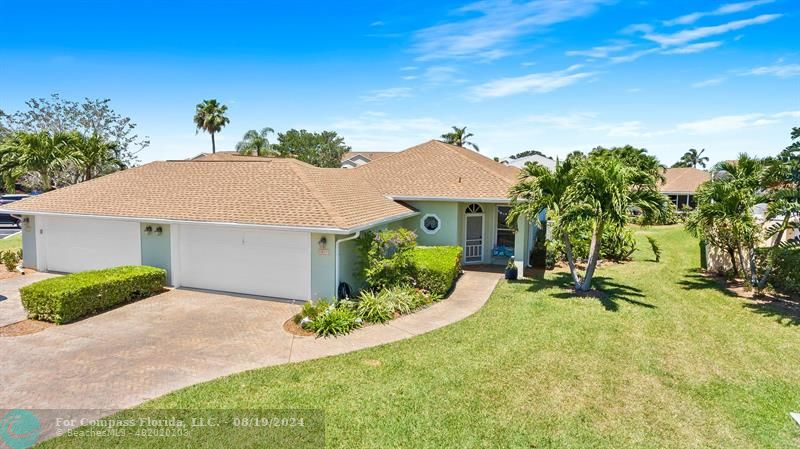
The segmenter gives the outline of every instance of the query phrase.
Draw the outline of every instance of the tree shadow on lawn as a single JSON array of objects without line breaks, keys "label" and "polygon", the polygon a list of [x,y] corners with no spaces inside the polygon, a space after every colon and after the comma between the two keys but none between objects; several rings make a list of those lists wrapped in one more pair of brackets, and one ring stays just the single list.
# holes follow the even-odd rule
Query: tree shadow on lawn
[{"label": "tree shadow on lawn", "polygon": [[771,295],[765,295],[761,297],[753,297],[749,294],[736,292],[742,288],[729,284],[722,278],[694,269],[696,270],[688,270],[684,279],[677,283],[687,290],[714,290],[720,292],[726,296],[744,300],[742,307],[765,317],[774,318],[776,322],[788,326],[800,326],[800,300]]},{"label": "tree shadow on lawn", "polygon": [[642,290],[619,282],[613,279],[602,276],[594,276],[593,281],[593,290],[585,293],[574,292],[571,275],[566,272],[553,272],[546,279],[543,275],[533,280],[511,281],[511,283],[530,284],[528,291],[535,291],[543,289],[554,288],[563,290],[552,295],[552,297],[561,299],[584,298],[597,299],[607,311],[615,312],[619,311],[621,302],[651,309],[656,309],[655,305],[644,302],[637,299],[646,297]]}]

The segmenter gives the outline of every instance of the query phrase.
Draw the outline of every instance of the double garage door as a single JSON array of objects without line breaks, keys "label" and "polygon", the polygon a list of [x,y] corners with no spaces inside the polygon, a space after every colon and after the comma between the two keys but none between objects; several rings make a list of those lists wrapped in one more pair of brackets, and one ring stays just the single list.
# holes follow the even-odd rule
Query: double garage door
[{"label": "double garage door", "polygon": [[[308,299],[310,291],[310,234],[303,232],[288,232],[216,226],[172,225],[171,232],[177,234],[170,244],[178,246],[170,251],[172,255],[171,265],[180,286],[289,299]],[[47,271],[76,272],[125,265],[140,265],[142,260],[141,238],[148,238],[141,234],[141,225],[136,222],[58,217],[47,217],[44,244]]]}]

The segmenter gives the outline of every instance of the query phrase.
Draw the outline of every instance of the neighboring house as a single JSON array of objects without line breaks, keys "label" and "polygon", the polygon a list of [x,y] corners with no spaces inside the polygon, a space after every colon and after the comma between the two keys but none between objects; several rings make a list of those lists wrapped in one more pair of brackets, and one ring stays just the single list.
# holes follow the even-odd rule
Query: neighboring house
[{"label": "neighboring house", "polygon": [[692,208],[696,207],[695,194],[700,185],[712,178],[709,172],[690,167],[680,167],[678,168],[668,168],[665,172],[665,182],[660,186],[660,190],[663,194],[667,195],[679,211],[686,206]]},{"label": "neighboring house", "polygon": [[363,231],[402,227],[416,231],[419,245],[458,245],[464,247],[464,264],[505,264],[513,254],[522,277],[537,230],[522,220],[516,233],[504,223],[509,209],[508,190],[515,182],[518,170],[493,161],[472,151],[433,140],[350,170],[315,167],[293,159],[251,157],[220,153],[193,160],[154,162],[26,199],[5,207],[7,211],[22,217],[24,265],[41,271],[72,272],[138,263],[167,269],[171,285],[300,300],[334,296],[341,281],[358,288],[356,239]]},{"label": "neighboring house", "polygon": [[397,152],[346,152],[342,157],[341,168],[355,168],[368,163],[396,153]]},{"label": "neighboring house", "polygon": [[523,157],[514,159],[515,158],[508,158],[501,161],[501,163],[507,165],[515,167],[521,169],[529,162],[536,162],[542,165],[550,170],[554,170],[556,165],[556,161],[552,159],[539,155],[532,155]]}]

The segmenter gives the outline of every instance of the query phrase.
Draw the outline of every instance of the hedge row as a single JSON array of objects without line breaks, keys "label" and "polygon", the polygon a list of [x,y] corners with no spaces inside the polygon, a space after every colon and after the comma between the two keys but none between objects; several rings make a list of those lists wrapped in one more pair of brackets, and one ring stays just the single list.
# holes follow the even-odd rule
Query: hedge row
[{"label": "hedge row", "polygon": [[800,294],[800,249],[780,249],[774,253],[773,257],[774,269],[770,277],[770,282],[777,291],[788,294]]},{"label": "hedge row", "polygon": [[123,303],[145,298],[161,292],[166,284],[166,270],[145,266],[122,266],[109,269],[76,273],[37,282],[20,289],[21,301],[30,318],[61,324],[71,322],[83,317],[97,313]]},{"label": "hedge row", "polygon": [[426,290],[435,295],[443,296],[449,292],[461,271],[462,248],[458,246],[436,246],[434,247],[416,247],[412,254],[417,287]]}]

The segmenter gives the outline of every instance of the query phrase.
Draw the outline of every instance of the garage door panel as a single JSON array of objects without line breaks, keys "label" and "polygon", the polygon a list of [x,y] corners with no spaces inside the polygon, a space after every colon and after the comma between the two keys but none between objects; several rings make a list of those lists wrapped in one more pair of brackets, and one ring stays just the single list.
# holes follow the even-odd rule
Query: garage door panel
[{"label": "garage door panel", "polygon": [[227,229],[223,227],[207,227],[183,225],[180,232],[181,286],[292,299],[307,299],[310,282],[309,272],[310,242],[309,233],[282,232],[278,231]]},{"label": "garage door panel", "polygon": [[56,217],[48,217],[45,238],[47,267],[48,271],[68,272],[68,273],[126,265],[139,265],[141,261],[140,232],[138,223],[109,220]]}]

